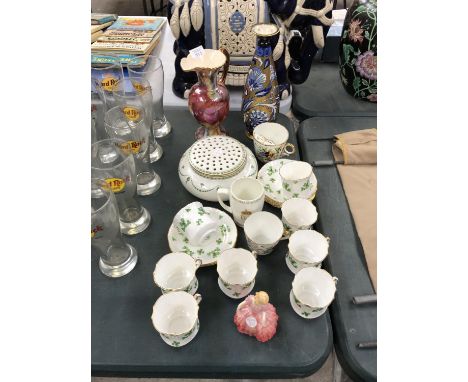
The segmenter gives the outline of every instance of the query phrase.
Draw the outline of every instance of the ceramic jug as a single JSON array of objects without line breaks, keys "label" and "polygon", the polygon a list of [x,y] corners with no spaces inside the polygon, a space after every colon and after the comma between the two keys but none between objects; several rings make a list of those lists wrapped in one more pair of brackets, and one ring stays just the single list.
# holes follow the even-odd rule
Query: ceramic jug
[{"label": "ceramic jug", "polygon": [[341,80],[347,92],[357,98],[373,102],[377,102],[377,0],[356,0],[348,10],[344,23],[340,47],[339,57],[340,73]]},{"label": "ceramic jug", "polygon": [[[181,66],[184,71],[195,71],[198,77],[198,81],[191,89],[189,93],[188,102],[189,109],[192,114],[201,125],[197,130],[195,134],[196,139],[200,139],[208,136],[219,135],[226,135],[225,129],[221,127],[221,122],[226,118],[229,111],[229,93],[224,83],[229,65],[229,53],[224,49],[218,50],[204,49],[200,57],[194,57],[190,55],[181,60]],[[218,81],[218,72],[223,67],[223,72],[221,77]]]},{"label": "ceramic jug", "polygon": [[248,72],[243,94],[242,110],[244,114],[244,122],[246,126],[246,133],[248,137],[252,139],[253,128],[262,123],[274,121],[279,111],[279,101],[280,103],[278,84],[274,61],[272,51],[272,45],[274,37],[279,33],[279,28],[273,24],[257,24],[251,29],[257,36],[255,53]]}]

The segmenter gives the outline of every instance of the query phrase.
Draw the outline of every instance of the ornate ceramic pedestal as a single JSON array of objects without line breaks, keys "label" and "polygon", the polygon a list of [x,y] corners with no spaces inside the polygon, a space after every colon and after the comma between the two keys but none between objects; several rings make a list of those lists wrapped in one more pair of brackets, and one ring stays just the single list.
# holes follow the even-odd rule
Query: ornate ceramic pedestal
[{"label": "ornate ceramic pedestal", "polygon": [[[174,48],[177,57],[175,62],[176,76],[173,82],[173,89],[176,95],[187,98],[188,94],[187,90],[196,82],[196,78],[182,71],[180,67],[180,60],[188,55],[189,50],[201,45],[208,49],[226,49],[230,55],[231,59],[225,83],[232,86],[244,86],[251,59],[255,51],[256,36],[252,29],[254,24],[270,22],[270,14],[267,0],[170,0],[168,14],[172,31],[177,41]],[[274,59],[277,63],[281,94],[285,99],[290,93],[290,85],[287,79],[286,71],[289,64],[289,57],[285,48],[286,29],[280,26],[280,32],[273,43],[274,51]]]}]

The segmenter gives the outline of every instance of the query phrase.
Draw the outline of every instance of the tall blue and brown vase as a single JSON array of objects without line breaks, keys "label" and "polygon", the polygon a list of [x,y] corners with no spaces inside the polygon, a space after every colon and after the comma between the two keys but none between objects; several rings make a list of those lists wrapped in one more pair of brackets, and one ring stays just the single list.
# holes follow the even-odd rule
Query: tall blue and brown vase
[{"label": "tall blue and brown vase", "polygon": [[373,102],[377,102],[377,0],[355,0],[348,10],[344,23],[340,46],[339,62],[341,80],[347,92],[357,98]]},{"label": "tall blue and brown vase", "polygon": [[279,111],[279,103],[280,103],[278,82],[273,57],[272,48],[278,39],[279,29],[275,24],[257,24],[251,28],[256,35],[256,49],[249,69],[244,87],[242,108],[247,137],[252,138],[253,129],[259,124],[276,120],[277,115]]}]

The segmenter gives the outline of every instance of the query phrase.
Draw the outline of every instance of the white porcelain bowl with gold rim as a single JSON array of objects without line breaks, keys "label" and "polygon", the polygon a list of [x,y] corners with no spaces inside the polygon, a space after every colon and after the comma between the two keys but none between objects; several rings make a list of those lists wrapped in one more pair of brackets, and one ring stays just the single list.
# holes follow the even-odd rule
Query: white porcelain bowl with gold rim
[{"label": "white porcelain bowl with gold rim", "polygon": [[[210,201],[217,201],[217,192],[218,188],[230,188],[231,183],[236,179],[244,177],[249,177],[256,178],[258,170],[257,162],[253,153],[244,145],[232,137],[222,136],[211,136],[196,141],[183,155],[179,163],[178,171],[180,180],[185,188],[192,194],[200,199]],[[222,199],[227,201],[227,196]]]}]

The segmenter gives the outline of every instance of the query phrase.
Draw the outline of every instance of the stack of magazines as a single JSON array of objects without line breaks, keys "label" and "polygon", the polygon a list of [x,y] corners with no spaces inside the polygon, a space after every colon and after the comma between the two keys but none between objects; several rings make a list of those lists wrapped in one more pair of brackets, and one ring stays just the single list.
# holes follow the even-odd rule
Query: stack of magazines
[{"label": "stack of magazines", "polygon": [[91,46],[93,64],[105,63],[104,61],[105,55],[111,53],[120,57],[122,65],[126,65],[129,61],[137,57],[141,58],[140,63],[142,66],[146,62],[146,58],[158,44],[163,26],[166,21],[166,17],[132,16],[119,16],[116,21],[103,32]]}]

